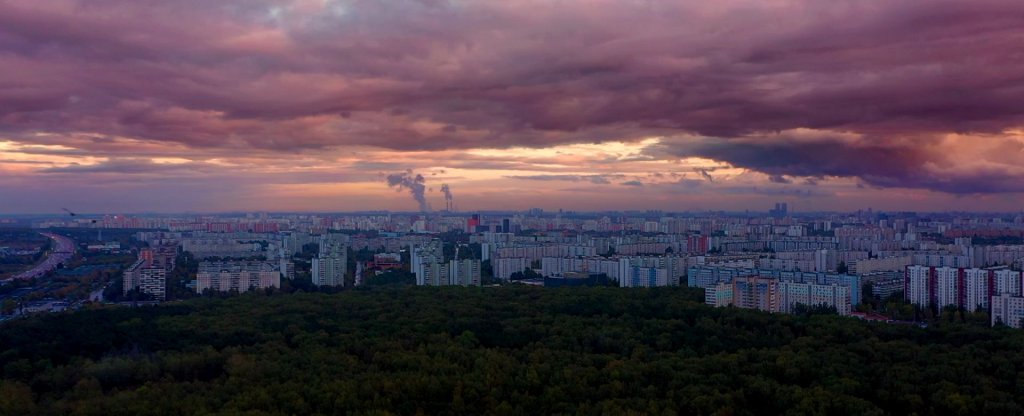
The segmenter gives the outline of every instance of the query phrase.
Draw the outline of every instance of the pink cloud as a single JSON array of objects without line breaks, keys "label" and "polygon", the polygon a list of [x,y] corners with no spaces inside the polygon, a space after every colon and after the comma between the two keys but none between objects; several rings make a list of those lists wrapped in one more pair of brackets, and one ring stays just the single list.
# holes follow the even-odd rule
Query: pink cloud
[{"label": "pink cloud", "polygon": [[[967,139],[1011,143],[1005,132],[1024,126],[1023,61],[1017,51],[1024,38],[1024,3],[1006,0],[916,2],[804,1],[768,2],[736,0],[714,2],[534,1],[186,1],[47,0],[28,2],[0,1],[0,138],[26,143],[64,144],[79,149],[102,148],[123,156],[141,156],[181,148],[212,156],[372,147],[403,151],[548,146],[665,136],[665,143],[643,154],[655,160],[699,155],[764,173],[781,185],[786,177],[855,177],[875,186],[912,187],[954,193],[1018,192],[1024,173],[1004,167],[1006,161],[992,155],[990,164],[973,164],[945,157],[949,150],[963,148]],[[826,135],[855,135],[854,141],[831,147],[774,133],[808,128]],[[830,157],[840,151],[867,161],[854,167]],[[450,166],[485,163],[467,159],[447,161]],[[951,133],[961,134],[960,143],[949,142]],[[131,138],[133,145],[108,138]]]}]

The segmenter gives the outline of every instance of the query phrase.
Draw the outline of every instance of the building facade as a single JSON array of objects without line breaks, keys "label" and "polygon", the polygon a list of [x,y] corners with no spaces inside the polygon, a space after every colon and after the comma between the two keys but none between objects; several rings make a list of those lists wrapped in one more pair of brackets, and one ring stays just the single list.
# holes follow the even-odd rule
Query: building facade
[{"label": "building facade", "polygon": [[140,250],[137,261],[123,272],[123,294],[128,295],[131,291],[136,290],[161,301],[166,299],[166,276],[169,271],[173,270],[176,253],[176,249],[172,247],[158,247],[154,248],[147,248]]},{"label": "building facade", "polygon": [[989,310],[992,297],[1003,294],[1020,297],[1021,273],[1005,269],[998,270],[971,268],[935,267],[916,265],[906,267],[904,282],[905,298],[908,302],[923,307],[934,306],[938,308],[953,306],[970,311]]},{"label": "building facade", "polygon": [[990,317],[991,321],[991,325],[1002,324],[1015,328],[1020,328],[1024,327],[1024,297],[1007,294],[1002,294],[991,297],[991,312]]},{"label": "building facade", "polygon": [[772,312],[793,313],[799,305],[834,307],[839,315],[849,315],[852,311],[850,292],[848,287],[835,284],[824,285],[781,281],[769,277],[745,276],[736,278],[729,282],[721,282],[712,287],[705,289],[705,303],[718,307],[728,306]]},{"label": "building facade", "polygon": [[311,279],[313,284],[317,286],[330,286],[335,287],[344,286],[347,269],[347,247],[340,238],[332,238],[332,235],[326,235],[321,238],[318,256],[312,259],[311,270]]},{"label": "building facade", "polygon": [[226,261],[222,262],[203,262],[199,265],[196,288],[197,293],[203,293],[208,290],[219,292],[229,292],[242,293],[250,290],[263,289],[274,287],[280,287],[282,272],[279,268],[278,264],[258,261]]}]

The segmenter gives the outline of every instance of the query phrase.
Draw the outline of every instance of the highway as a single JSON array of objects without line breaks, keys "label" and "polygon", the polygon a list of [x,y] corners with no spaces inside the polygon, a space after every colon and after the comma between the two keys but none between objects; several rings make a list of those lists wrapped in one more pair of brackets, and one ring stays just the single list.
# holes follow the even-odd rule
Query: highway
[{"label": "highway", "polygon": [[53,247],[48,257],[42,262],[38,264],[31,269],[16,275],[8,279],[29,279],[39,277],[57,268],[58,265],[72,258],[76,251],[75,242],[69,238],[59,235],[51,233],[40,233],[54,241]]}]

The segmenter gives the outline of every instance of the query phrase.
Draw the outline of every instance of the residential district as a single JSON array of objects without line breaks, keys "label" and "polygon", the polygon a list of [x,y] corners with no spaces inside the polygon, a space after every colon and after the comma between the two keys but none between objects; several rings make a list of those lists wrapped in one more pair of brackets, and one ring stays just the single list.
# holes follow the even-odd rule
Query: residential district
[{"label": "residential district", "polygon": [[[451,212],[415,213],[160,215],[92,215],[7,217],[0,221],[0,230],[30,230],[38,235],[39,249],[8,239],[10,247],[0,246],[0,259],[39,257],[22,270],[1,274],[0,299],[7,317],[33,312],[62,310],[91,302],[152,303],[189,297],[297,287],[313,290],[334,290],[389,281],[428,286],[489,286],[514,283],[551,287],[601,285],[628,288],[684,285],[704,289],[706,303],[718,307],[750,308],[783,314],[813,309],[889,322],[919,322],[945,314],[984,314],[989,324],[1020,328],[1024,319],[1021,266],[1024,261],[1024,216],[1015,214],[930,213],[860,211],[853,213],[791,213],[783,202],[766,212],[665,213],[660,211],[591,213],[546,211],[463,213]],[[101,270],[106,278],[88,279],[87,288],[72,290],[53,283],[69,275],[99,276]]]}]

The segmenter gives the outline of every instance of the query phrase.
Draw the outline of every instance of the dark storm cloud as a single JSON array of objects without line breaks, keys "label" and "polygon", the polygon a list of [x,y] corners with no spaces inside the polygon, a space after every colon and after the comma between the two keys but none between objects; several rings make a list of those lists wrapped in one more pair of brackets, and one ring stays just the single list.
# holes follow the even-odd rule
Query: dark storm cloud
[{"label": "dark storm cloud", "polygon": [[[26,143],[42,139],[33,134],[46,131],[50,143],[84,133],[183,145],[193,149],[291,152],[351,145],[376,146],[395,150],[530,147],[687,134],[725,138],[684,147],[669,142],[671,154],[693,154],[765,172],[777,178],[806,175],[856,177],[872,185],[916,187],[954,193],[1017,191],[1024,177],[1000,167],[931,169],[948,161],[941,152],[923,152],[901,142],[901,137],[939,137],[953,132],[998,135],[1024,125],[1024,56],[1017,52],[1024,41],[1024,2],[1007,0],[953,1],[799,1],[629,2],[616,0],[540,2],[526,0],[465,2],[459,1],[72,1],[0,2],[0,134]],[[837,149],[818,143],[777,139],[759,142],[757,136],[795,129],[855,133],[859,138]],[[663,156],[647,153],[633,157],[654,159]]]},{"label": "dark storm cloud", "polygon": [[957,194],[1014,192],[1024,191],[1024,182],[1020,182],[1020,172],[1011,168],[1009,164],[992,163],[980,168],[964,168],[951,153],[957,149],[942,141],[929,139],[889,140],[877,139],[853,139],[830,137],[805,138],[780,135],[738,139],[706,138],[682,138],[660,144],[647,151],[655,153],[663,152],[679,157],[703,157],[768,174],[770,182],[791,183],[787,176],[809,177],[804,183],[814,185],[820,177],[846,177],[857,178],[870,185],[883,188],[900,187],[928,189]]}]

